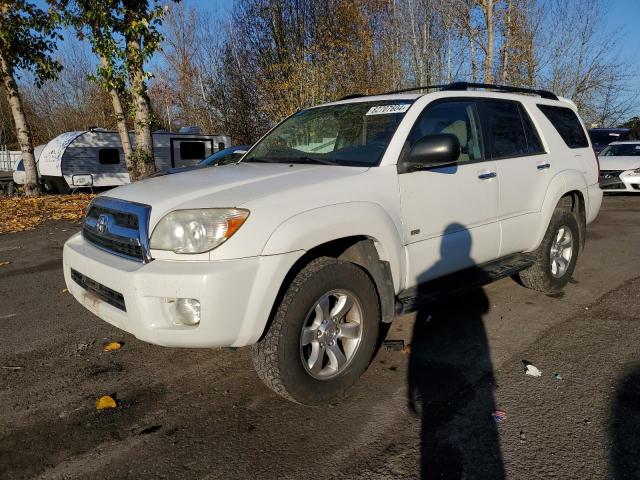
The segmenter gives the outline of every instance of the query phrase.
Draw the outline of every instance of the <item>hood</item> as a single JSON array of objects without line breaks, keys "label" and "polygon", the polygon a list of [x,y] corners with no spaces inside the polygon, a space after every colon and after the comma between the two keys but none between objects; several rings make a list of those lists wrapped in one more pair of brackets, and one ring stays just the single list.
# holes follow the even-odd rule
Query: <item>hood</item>
[{"label": "hood", "polygon": [[152,226],[163,216],[171,210],[193,208],[238,207],[250,201],[298,188],[302,185],[313,185],[364,173],[368,168],[297,164],[271,164],[246,162],[196,170],[175,174],[146,179],[105,192],[105,196],[152,206],[151,218]]},{"label": "hood", "polygon": [[624,171],[633,169],[640,168],[640,156],[599,156],[600,170],[620,170]]}]

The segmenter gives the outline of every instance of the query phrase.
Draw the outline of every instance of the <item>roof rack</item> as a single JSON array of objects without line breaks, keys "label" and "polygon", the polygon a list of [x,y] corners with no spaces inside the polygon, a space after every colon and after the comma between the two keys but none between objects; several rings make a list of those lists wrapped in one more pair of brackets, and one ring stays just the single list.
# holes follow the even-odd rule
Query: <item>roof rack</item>
[{"label": "roof rack", "polygon": [[473,88],[481,88],[503,92],[522,93],[527,93],[539,95],[542,98],[553,100],[558,100],[558,97],[552,92],[545,90],[511,86],[492,84],[461,82],[455,82],[450,84],[442,90],[460,90],[464,91]]},{"label": "roof rack", "polygon": [[517,93],[526,93],[539,95],[542,98],[554,100],[558,100],[558,97],[553,93],[549,91],[543,90],[492,84],[465,82],[456,82],[448,84],[419,86],[386,92],[381,94],[382,95],[401,93],[419,90],[429,90],[438,89],[442,91],[465,91],[471,89],[480,88],[502,92]]}]

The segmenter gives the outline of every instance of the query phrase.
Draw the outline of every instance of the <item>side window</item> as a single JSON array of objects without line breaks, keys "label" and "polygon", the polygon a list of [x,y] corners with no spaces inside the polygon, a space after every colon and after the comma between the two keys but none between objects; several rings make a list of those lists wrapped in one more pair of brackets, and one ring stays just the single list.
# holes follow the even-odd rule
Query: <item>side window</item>
[{"label": "side window", "polygon": [[411,147],[424,136],[429,135],[448,133],[456,136],[460,142],[461,152],[457,162],[461,163],[479,161],[483,160],[483,148],[479,126],[477,110],[475,102],[465,101],[447,101],[426,107],[414,125],[409,135],[408,141]]},{"label": "side window", "polygon": [[488,125],[488,136],[493,159],[499,159],[522,156],[528,154],[527,140],[520,113],[518,103],[510,101],[482,101],[484,125]]},{"label": "side window", "polygon": [[182,141],[180,144],[180,156],[182,160],[201,160],[205,158],[205,146],[204,142],[197,142]]},{"label": "side window", "polygon": [[568,147],[573,149],[578,148],[584,148],[588,147],[588,142],[583,128],[574,111],[570,108],[538,104],[538,107],[551,123],[558,132]]},{"label": "side window", "polygon": [[120,153],[118,149],[110,148],[99,149],[98,155],[100,164],[107,165],[120,164]]},{"label": "side window", "polygon": [[545,151],[538,133],[525,108],[520,103],[519,108],[527,142],[527,153],[530,155],[543,154]]}]

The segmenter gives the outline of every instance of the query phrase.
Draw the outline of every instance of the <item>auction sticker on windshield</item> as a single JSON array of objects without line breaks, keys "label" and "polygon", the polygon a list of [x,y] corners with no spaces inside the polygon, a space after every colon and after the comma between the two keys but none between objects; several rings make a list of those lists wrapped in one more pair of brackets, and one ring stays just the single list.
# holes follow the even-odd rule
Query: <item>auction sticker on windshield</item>
[{"label": "auction sticker on windshield", "polygon": [[403,113],[407,111],[411,105],[409,104],[396,104],[394,105],[389,105],[375,106],[370,108],[366,115],[394,114],[399,113]]}]

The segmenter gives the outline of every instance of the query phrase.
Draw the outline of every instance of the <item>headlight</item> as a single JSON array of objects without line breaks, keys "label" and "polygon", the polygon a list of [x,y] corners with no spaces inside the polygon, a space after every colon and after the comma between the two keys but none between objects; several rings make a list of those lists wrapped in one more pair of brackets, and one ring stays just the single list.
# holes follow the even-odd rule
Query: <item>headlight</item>
[{"label": "headlight", "polygon": [[230,208],[228,209],[210,209],[176,210],[166,215],[156,226],[151,236],[150,243],[151,249],[168,250],[177,253],[201,253],[209,251],[220,245],[233,235],[241,226],[249,215],[249,210]]}]

